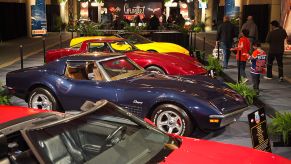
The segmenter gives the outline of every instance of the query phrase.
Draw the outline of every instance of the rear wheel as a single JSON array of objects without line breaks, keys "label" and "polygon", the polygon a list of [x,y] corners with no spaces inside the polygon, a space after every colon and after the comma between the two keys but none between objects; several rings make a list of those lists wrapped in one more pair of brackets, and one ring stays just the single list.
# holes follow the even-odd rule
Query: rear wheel
[{"label": "rear wheel", "polygon": [[166,73],[162,68],[155,66],[150,66],[146,68],[147,71],[154,72],[162,74],[166,74]]},{"label": "rear wheel", "polygon": [[158,129],[162,130],[164,132],[169,133],[173,133],[178,135],[189,136],[190,136],[193,130],[193,125],[192,121],[187,114],[183,109],[175,105],[171,104],[165,104],[158,106],[154,111],[151,118],[151,120],[154,122]]},{"label": "rear wheel", "polygon": [[53,96],[51,92],[44,88],[36,88],[30,93],[28,105],[31,108],[46,110],[59,110],[59,106],[57,101],[55,97]]}]

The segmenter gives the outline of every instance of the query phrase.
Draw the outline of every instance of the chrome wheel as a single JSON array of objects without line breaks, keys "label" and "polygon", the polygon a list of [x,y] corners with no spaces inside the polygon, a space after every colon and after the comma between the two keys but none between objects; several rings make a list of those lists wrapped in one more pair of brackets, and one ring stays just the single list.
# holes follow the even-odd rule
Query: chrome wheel
[{"label": "chrome wheel", "polygon": [[167,133],[181,134],[181,133],[183,129],[183,125],[182,121],[183,121],[181,117],[176,113],[171,111],[162,111],[157,118],[156,123],[158,128],[163,131]]},{"label": "chrome wheel", "polygon": [[35,94],[32,99],[31,102],[31,107],[36,109],[51,110],[52,110],[52,103],[46,95],[42,94]]}]

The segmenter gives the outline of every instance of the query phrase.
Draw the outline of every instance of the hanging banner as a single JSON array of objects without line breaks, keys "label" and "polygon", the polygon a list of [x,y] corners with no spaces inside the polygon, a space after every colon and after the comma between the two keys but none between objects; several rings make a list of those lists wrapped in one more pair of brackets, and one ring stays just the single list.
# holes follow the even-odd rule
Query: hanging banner
[{"label": "hanging banner", "polygon": [[108,0],[104,2],[104,6],[109,10],[106,10],[115,15],[117,15],[122,16],[129,20],[133,20],[137,15],[139,15],[141,19],[147,18],[148,20],[152,15],[156,14],[159,18],[161,16],[162,12],[162,4],[161,2],[153,1],[145,1],[147,2],[142,1],[130,0],[124,1]]},{"label": "hanging banner", "polygon": [[225,15],[227,15],[233,17],[238,16],[240,11],[240,8],[235,6],[235,0],[225,0]]},{"label": "hanging banner", "polygon": [[88,19],[89,13],[89,8],[88,10],[89,6],[89,2],[80,2],[80,19]]},{"label": "hanging banner", "polygon": [[36,0],[34,5],[31,6],[31,20],[32,32],[32,36],[42,36],[47,34],[47,28],[46,11],[46,7],[45,0]]},{"label": "hanging banner", "polygon": [[281,2],[281,21],[283,25],[283,27],[286,31],[288,36],[285,42],[285,50],[286,54],[289,53],[287,54],[291,53],[291,0],[286,0]]}]

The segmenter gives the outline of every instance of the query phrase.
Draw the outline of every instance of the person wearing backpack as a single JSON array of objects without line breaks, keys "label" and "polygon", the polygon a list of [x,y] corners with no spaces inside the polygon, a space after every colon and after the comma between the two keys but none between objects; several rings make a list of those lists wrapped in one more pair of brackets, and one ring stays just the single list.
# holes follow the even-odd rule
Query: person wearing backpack
[{"label": "person wearing backpack", "polygon": [[265,74],[266,62],[267,56],[264,50],[261,49],[261,43],[257,41],[255,43],[254,41],[253,48],[254,50],[252,54],[249,59],[250,59],[251,63],[250,73],[251,73],[252,80],[253,86],[253,88],[256,92],[258,96],[259,94],[259,86],[260,82],[261,74]]}]

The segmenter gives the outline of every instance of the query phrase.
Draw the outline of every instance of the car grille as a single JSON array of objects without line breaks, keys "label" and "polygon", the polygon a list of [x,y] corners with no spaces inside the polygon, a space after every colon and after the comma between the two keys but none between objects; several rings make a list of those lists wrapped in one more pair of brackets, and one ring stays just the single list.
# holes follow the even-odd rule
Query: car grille
[{"label": "car grille", "polygon": [[212,99],[210,102],[212,106],[216,107],[220,111],[224,114],[226,114],[234,111],[237,110],[241,109],[247,106],[244,102],[233,99],[229,97],[220,97],[218,98]]}]

